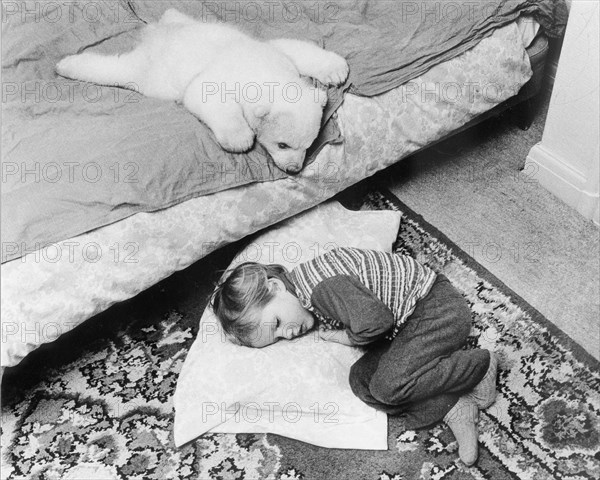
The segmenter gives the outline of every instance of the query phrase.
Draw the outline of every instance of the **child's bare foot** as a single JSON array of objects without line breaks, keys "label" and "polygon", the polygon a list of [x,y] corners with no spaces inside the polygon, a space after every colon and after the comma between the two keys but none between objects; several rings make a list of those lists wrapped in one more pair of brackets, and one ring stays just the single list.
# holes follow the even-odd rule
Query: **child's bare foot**
[{"label": "child's bare foot", "polygon": [[462,462],[469,466],[473,465],[477,459],[478,455],[478,430],[477,425],[479,409],[472,399],[462,396],[451,410],[444,416],[444,421],[451,429],[457,441],[459,456]]},{"label": "child's bare foot", "polygon": [[498,361],[494,352],[490,351],[490,361],[488,369],[484,377],[476,387],[470,392],[466,396],[475,402],[480,409],[488,408],[495,401],[496,395],[496,382]]}]

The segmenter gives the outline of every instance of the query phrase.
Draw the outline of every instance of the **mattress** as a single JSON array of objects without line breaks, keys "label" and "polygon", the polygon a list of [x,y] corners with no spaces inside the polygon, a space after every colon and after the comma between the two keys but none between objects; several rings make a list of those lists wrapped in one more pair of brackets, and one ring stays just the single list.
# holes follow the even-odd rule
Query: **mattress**
[{"label": "mattress", "polygon": [[[27,354],[42,344],[49,342],[115,303],[130,298],[173,273],[186,267],[220,247],[321,203],[338,192],[432,143],[517,93],[532,74],[525,48],[535,31],[527,21],[525,30],[514,23],[499,29],[469,50],[432,68],[425,73],[383,94],[369,98],[348,94],[334,116],[345,141],[325,145],[315,160],[298,175],[264,183],[255,183],[188,200],[168,208],[149,213],[138,213],[125,219],[37,250],[2,265],[1,301],[3,346],[1,356],[1,368],[15,366]],[[233,172],[217,169],[211,173],[219,181]]]}]

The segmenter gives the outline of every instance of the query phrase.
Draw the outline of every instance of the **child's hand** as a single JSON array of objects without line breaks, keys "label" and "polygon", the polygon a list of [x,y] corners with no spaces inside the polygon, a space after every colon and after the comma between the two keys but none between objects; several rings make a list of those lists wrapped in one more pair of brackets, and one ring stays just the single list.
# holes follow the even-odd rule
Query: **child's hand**
[{"label": "child's hand", "polygon": [[348,336],[347,331],[345,330],[333,330],[329,329],[319,328],[318,332],[319,338],[324,340],[342,344],[345,345],[352,346],[354,345]]},{"label": "child's hand", "polygon": [[322,328],[322,327],[318,329],[318,334],[320,339],[327,341],[332,341],[332,336],[334,332],[334,330]]}]

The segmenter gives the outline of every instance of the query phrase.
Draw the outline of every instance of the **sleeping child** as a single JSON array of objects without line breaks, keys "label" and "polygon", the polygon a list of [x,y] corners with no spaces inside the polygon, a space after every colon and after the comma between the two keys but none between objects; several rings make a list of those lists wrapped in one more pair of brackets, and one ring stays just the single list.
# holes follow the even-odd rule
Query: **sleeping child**
[{"label": "sleeping child", "polygon": [[482,349],[464,349],[471,326],[471,314],[465,300],[444,275],[436,273],[409,256],[354,248],[336,248],[289,271],[280,265],[266,265],[249,262],[241,264],[229,272],[217,287],[211,299],[211,305],[229,338],[240,345],[261,348],[283,339],[292,339],[318,327],[319,338],[352,346],[366,346],[366,352],[351,368],[349,380],[352,391],[363,401],[374,408],[392,415],[402,415],[407,429],[423,428],[444,420],[457,440],[460,459],[467,465],[473,465],[478,455],[478,434],[477,425],[479,409],[488,408],[495,401],[497,361],[493,353]]}]

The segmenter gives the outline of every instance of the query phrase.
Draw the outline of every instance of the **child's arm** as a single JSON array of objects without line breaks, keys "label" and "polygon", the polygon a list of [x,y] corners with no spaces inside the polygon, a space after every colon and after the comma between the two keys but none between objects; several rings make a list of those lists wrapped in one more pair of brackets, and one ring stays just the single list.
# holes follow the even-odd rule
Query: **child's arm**
[{"label": "child's arm", "polygon": [[347,329],[343,332],[351,343],[338,342],[353,345],[365,345],[385,337],[395,324],[394,316],[390,308],[360,281],[358,277],[347,275],[339,275],[325,279],[319,283],[313,291],[311,298],[313,306],[326,316],[344,324]]},{"label": "child's arm", "polygon": [[356,346],[349,337],[346,329],[342,330],[333,330],[320,328],[318,331],[319,337],[324,340],[339,343],[345,345],[352,346]]}]

